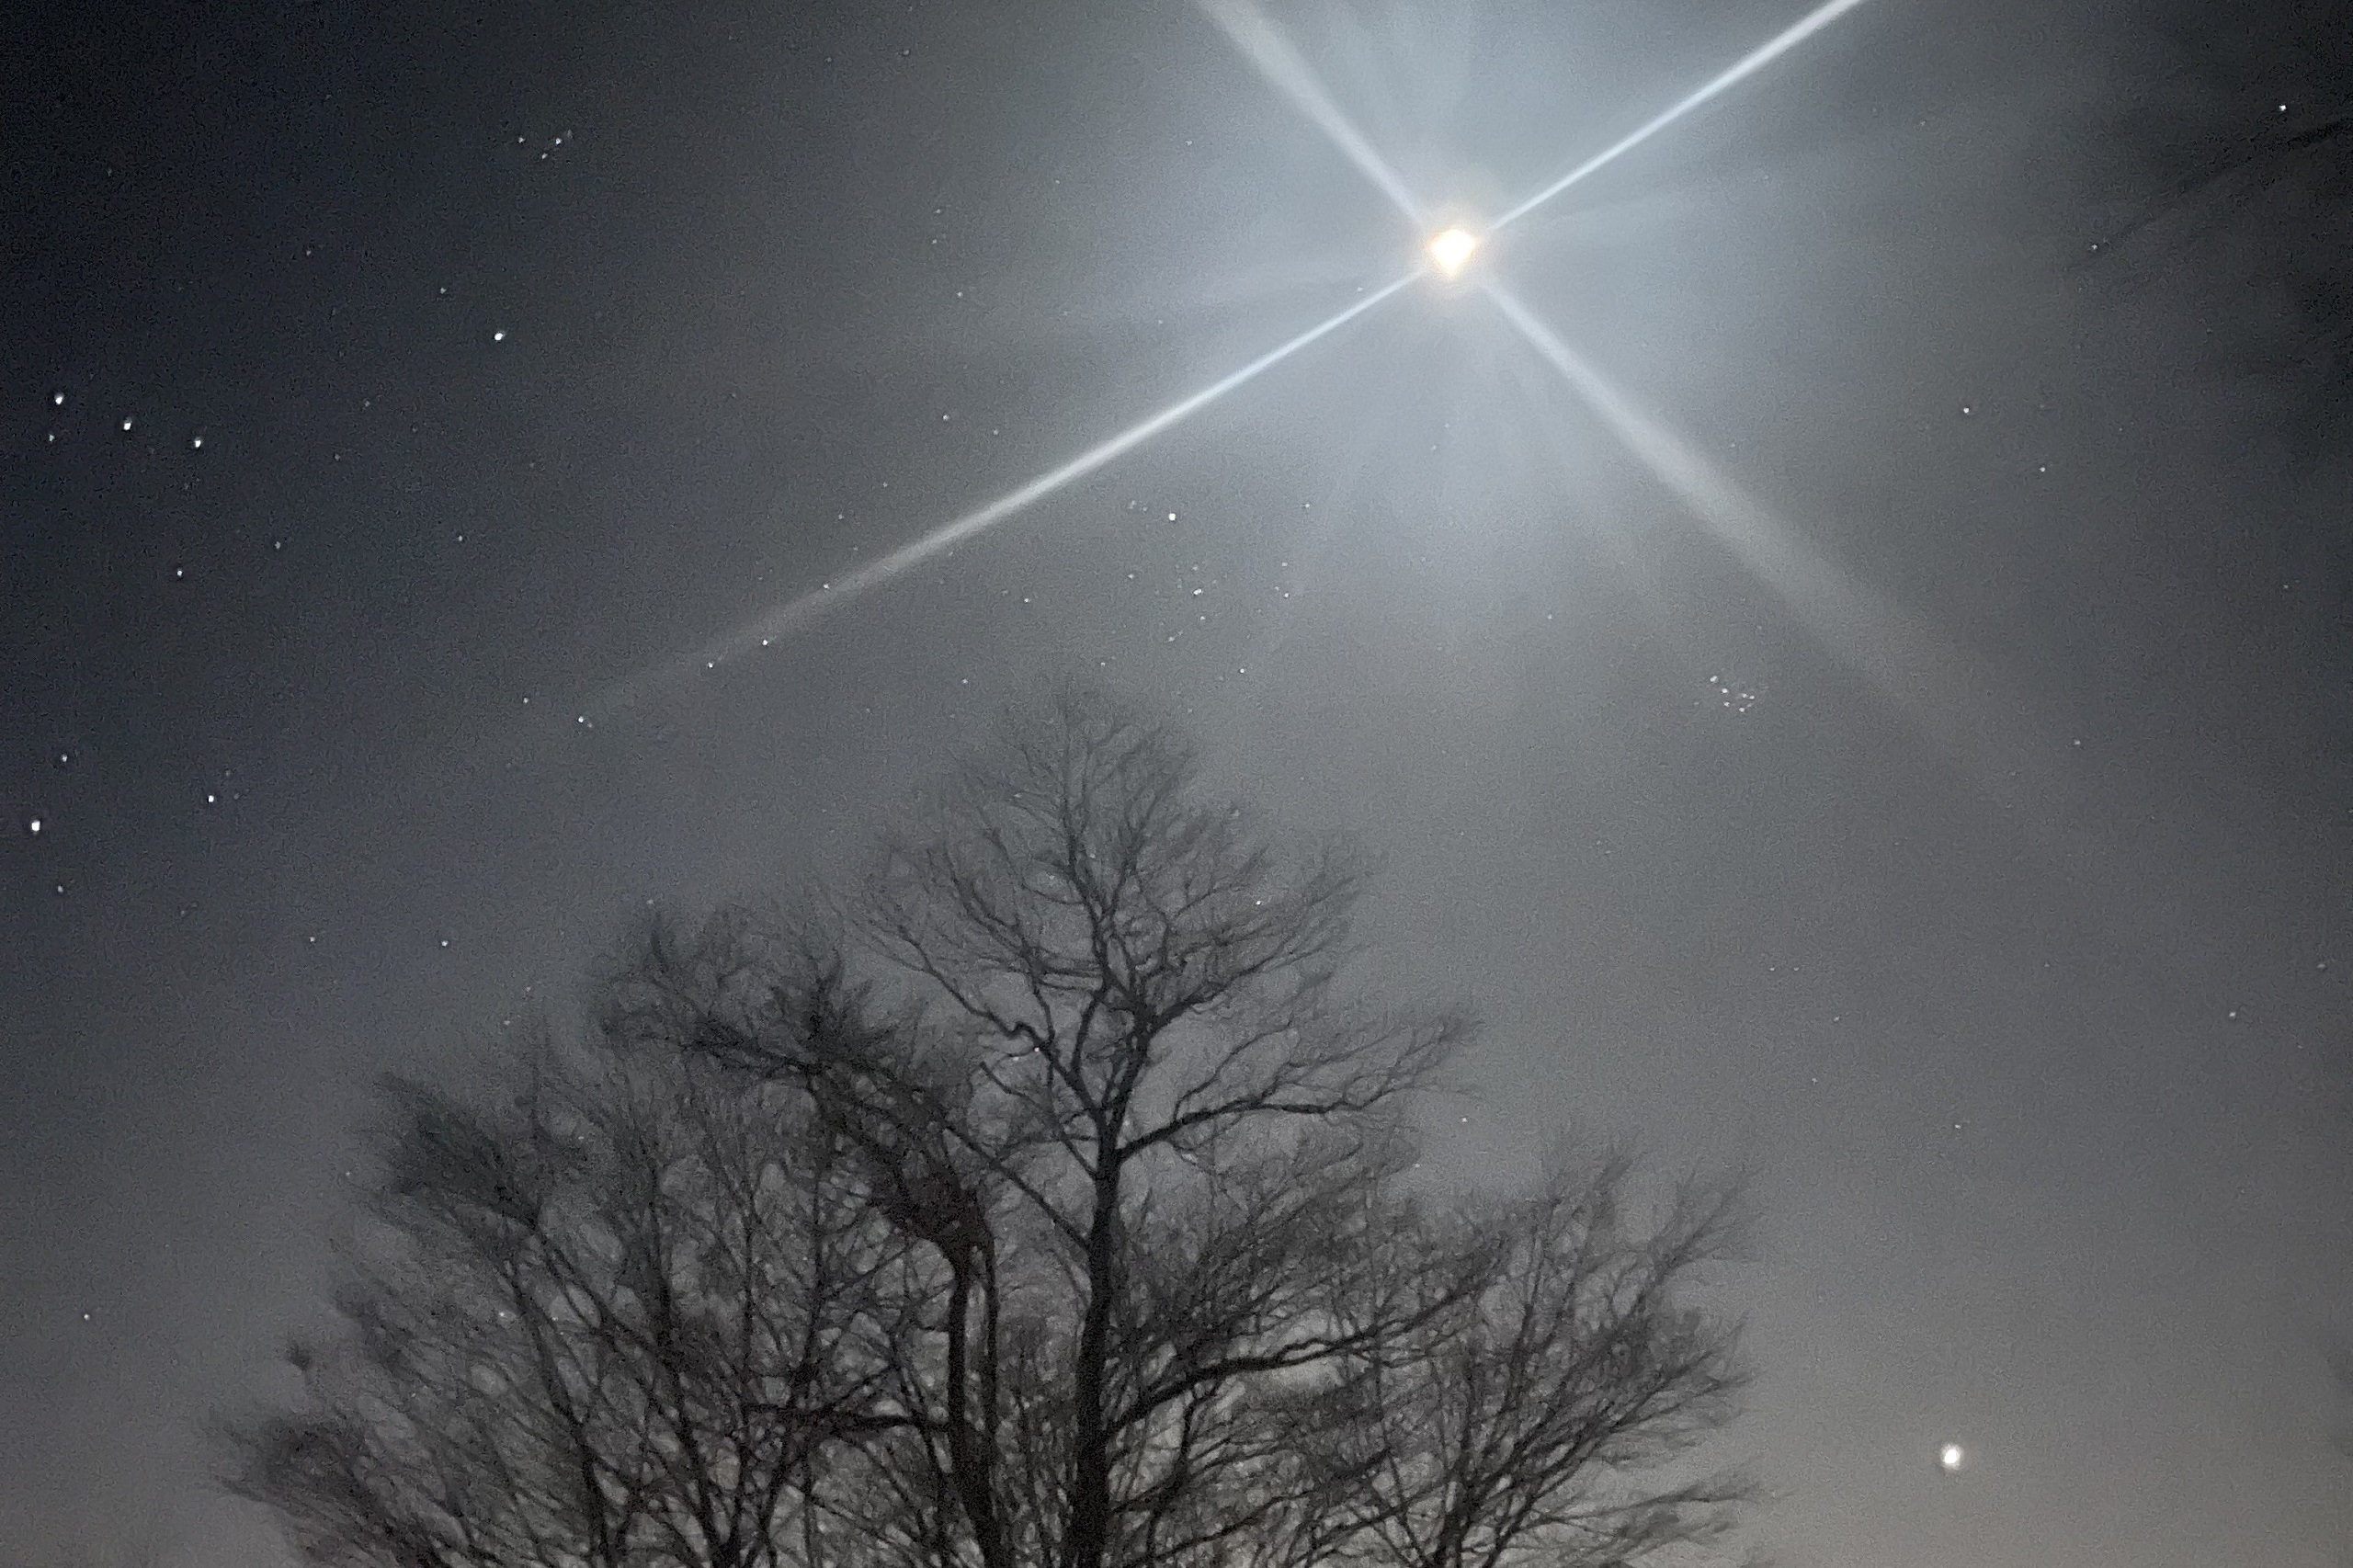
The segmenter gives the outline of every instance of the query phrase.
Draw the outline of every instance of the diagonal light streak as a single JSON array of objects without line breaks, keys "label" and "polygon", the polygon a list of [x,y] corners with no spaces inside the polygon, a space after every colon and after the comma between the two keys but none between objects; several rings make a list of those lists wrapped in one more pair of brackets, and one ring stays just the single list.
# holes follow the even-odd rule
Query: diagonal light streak
[{"label": "diagonal light streak", "polygon": [[1866,0],[1828,0],[1668,108],[1502,214],[1489,227],[1499,231],[1540,207],[1760,70],[1859,6]]},{"label": "diagonal light streak", "polygon": [[1263,76],[1316,125],[1418,230],[1428,222],[1421,205],[1403,181],[1331,98],[1302,57],[1251,0],[1198,0],[1200,7]]},{"label": "diagonal light streak", "polygon": [[[831,611],[1019,513],[1051,494],[1095,472],[1285,359],[1339,329],[1390,299],[1423,275],[1420,268],[1398,278],[1212,382],[1010,491],[814,591],[804,593],[748,624],[721,637],[667,673],[680,675],[694,667],[708,667],[799,632]],[[633,679],[607,692],[606,706],[626,704],[646,682]]]},{"label": "diagonal light streak", "polygon": [[1992,738],[1978,699],[1949,672],[1958,663],[1910,626],[1909,617],[1807,547],[1790,528],[1657,419],[1629,400],[1514,295],[1489,278],[1481,286],[1505,317],[1626,447],[1683,501],[1693,516],[1763,584],[1776,592],[1816,640],[1870,683],[1946,750],[1979,750]]}]

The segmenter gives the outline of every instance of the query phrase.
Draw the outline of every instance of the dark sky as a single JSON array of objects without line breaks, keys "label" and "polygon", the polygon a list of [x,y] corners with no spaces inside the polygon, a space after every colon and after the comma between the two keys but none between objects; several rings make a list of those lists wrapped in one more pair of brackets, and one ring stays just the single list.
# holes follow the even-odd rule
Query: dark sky
[{"label": "dark sky", "polygon": [[[2149,16],[2095,4],[1878,0],[1515,228],[1489,259],[1534,310],[1827,566],[1812,597],[1757,577],[1469,290],[1418,285],[1095,475],[753,658],[644,678],[1148,415],[1410,267],[1419,236],[1186,5],[231,4],[12,7],[0,59],[0,1561],[220,1568],[260,1561],[263,1521],[206,1490],[208,1414],[285,1389],[271,1362],[289,1329],[316,1321],[352,1136],[378,1073],[460,1061],[534,1005],[565,1015],[632,910],[789,891],[849,857],[887,806],[1044,679],[1089,675],[1187,716],[1231,783],[1300,828],[1349,827],[1389,858],[1370,920],[1393,981],[1469,993],[1491,1022],[1441,1145],[1467,1175],[1512,1175],[1566,1127],[1646,1139],[1667,1162],[1752,1165],[1764,1228],[1733,1286],[1762,1377],[1736,1441],[1772,1488],[1753,1538],[1792,1565],[2108,1568],[2336,1562],[2353,1536],[2326,1346],[2353,1331],[2351,455],[2237,348],[2297,331],[2236,245],[2165,227],[2092,264],[2146,170],[2135,128],[2306,113],[2291,66],[2206,79]],[[1767,0],[1273,6],[1336,98],[1428,199],[1494,212],[1637,124],[1800,14]]]}]

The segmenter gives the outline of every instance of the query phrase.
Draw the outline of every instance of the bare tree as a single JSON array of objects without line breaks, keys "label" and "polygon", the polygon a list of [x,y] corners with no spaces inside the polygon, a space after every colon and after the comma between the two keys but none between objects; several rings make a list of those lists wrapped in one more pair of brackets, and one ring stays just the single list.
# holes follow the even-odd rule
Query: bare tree
[{"label": "bare tree", "polygon": [[836,1151],[788,1100],[746,1092],[683,1059],[640,1060],[608,1052],[587,1062],[538,1057],[524,1087],[487,1108],[415,1084],[392,1084],[371,1233],[354,1244],[341,1309],[353,1332],[334,1346],[291,1352],[311,1397],[303,1411],[238,1427],[233,1487],[275,1507],[312,1562],[427,1568],[620,1567],[647,1562],[745,1568],[819,1558],[787,1539],[789,1524],[812,1513],[815,1452],[826,1443],[878,1439],[908,1424],[891,1403],[890,1280],[907,1247],[838,1177]]},{"label": "bare tree", "polygon": [[1365,1475],[1364,1529],[1338,1542],[1346,1558],[1398,1568],[1488,1568],[1538,1555],[1547,1562],[1624,1563],[1667,1544],[1707,1539],[1724,1527],[1745,1486],[1736,1477],[1704,1473],[1663,1485],[1656,1470],[1728,1418],[1739,1383],[1720,1326],[1677,1299],[1694,1267],[1721,1252],[1737,1228],[1731,1190],[1697,1185],[1674,1195],[1661,1221],[1637,1233],[1623,1218],[1632,1167],[1617,1155],[1586,1166],[1560,1163],[1533,1193],[1483,1204],[1454,1217],[1458,1232],[1483,1252],[1477,1290],[1415,1324],[1400,1348],[1354,1358],[1348,1373],[1361,1414],[1326,1429],[1354,1451],[1338,1455],[1342,1472]]},{"label": "bare tree", "polygon": [[[1670,1466],[1729,1416],[1739,1380],[1729,1326],[1692,1309],[1688,1288],[1727,1239],[1724,1201],[1695,1190],[1638,1223],[1625,1163],[1561,1168],[1533,1193],[1444,1202],[1414,1190],[1409,1115],[1469,1027],[1458,1015],[1384,1006],[1348,979],[1358,865],[1336,846],[1283,855],[1240,808],[1209,795],[1180,737],[1105,699],[1074,693],[1022,719],[951,780],[821,937],[724,917],[691,939],[654,932],[613,986],[603,1037],[621,1072],[551,1119],[517,1109],[494,1126],[435,1098],[415,1103],[465,1134],[397,1143],[390,1210],[419,1262],[352,1301],[364,1347],[392,1301],[404,1319],[464,1326],[453,1348],[346,1358],[306,1414],[266,1429],[245,1484],[295,1520],[313,1558],[438,1568],[540,1562],[745,1565],[884,1562],[940,1568],[1297,1568],[1334,1559],[1418,1568],[1621,1562],[1715,1532],[1736,1486]],[[601,1130],[624,1083],[627,1138]]]}]

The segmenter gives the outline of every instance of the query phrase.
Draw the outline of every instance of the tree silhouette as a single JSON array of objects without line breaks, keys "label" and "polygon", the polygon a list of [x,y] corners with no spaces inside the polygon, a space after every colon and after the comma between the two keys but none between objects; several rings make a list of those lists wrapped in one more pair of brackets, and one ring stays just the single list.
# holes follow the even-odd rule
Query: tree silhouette
[{"label": "tree silhouette", "polygon": [[1722,1530],[1739,1484],[1690,1469],[1689,1450],[1730,1416],[1740,1381],[1730,1327],[1688,1299],[1733,1233],[1729,1196],[1698,1185],[1650,1200],[1626,1160],[1561,1161],[1530,1190],[1446,1199],[1413,1181],[1409,1114],[1469,1028],[1459,1016],[1386,1006],[1350,978],[1358,863],[1336,846],[1286,856],[1242,809],[1209,796],[1181,738],[1100,697],[1074,694],[1018,720],[957,776],[825,926],[782,928],[732,913],[691,936],[653,929],[612,981],[597,1036],[571,1053],[542,1051],[521,1089],[491,1109],[404,1085],[378,1202],[382,1261],[353,1270],[345,1341],[305,1357],[307,1405],[238,1431],[236,1485],[277,1510],[313,1562],[443,1568],[534,1563],[1109,1568],[1345,1562],[1374,1568],[1500,1568],[1525,1561],[1618,1564]]}]

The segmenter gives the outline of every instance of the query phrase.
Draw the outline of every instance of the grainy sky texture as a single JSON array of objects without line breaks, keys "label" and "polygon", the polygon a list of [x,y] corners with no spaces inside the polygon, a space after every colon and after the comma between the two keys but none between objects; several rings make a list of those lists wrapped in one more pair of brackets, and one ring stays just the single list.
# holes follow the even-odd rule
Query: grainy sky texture
[{"label": "grainy sky texture", "polygon": [[[1415,266],[1422,235],[1200,10],[1180,4],[276,4],[12,7],[0,97],[0,1561],[219,1568],[267,1560],[265,1521],[207,1491],[209,1412],[287,1390],[272,1361],[289,1330],[318,1322],[341,1189],[375,1074],[465,1060],[533,1006],[563,1017],[632,911],[789,892],[853,856],[882,810],[1045,679],[1092,676],[1185,717],[1233,786],[1301,830],[1348,827],[1388,856],[1369,924],[1396,983],[1468,994],[1491,1022],[1439,1145],[1464,1175],[1513,1171],[1568,1126],[1646,1138],[1668,1162],[1752,1165],[1764,1226],[1733,1290],[1762,1378],[1734,1440],[1772,1489],[1752,1537],[1790,1564],[1896,1568],[2165,1568],[2336,1562],[2353,1539],[2328,1347],[2353,1332],[2351,460],[2293,370],[2302,321],[2222,215],[2093,251],[2162,179],[2147,149],[2328,110],[2302,57],[2247,51],[2207,76],[2197,34],[2112,5],[1874,0],[1499,236],[1457,288],[1423,280],[1084,478],[758,650],[745,630],[1207,385]],[[1605,147],[1802,14],[1768,0],[1273,3],[1266,14],[1405,187],[1475,223]],[[1482,292],[1494,280],[1633,410],[1614,427]],[[2227,7],[2256,38],[2296,7]]]}]

